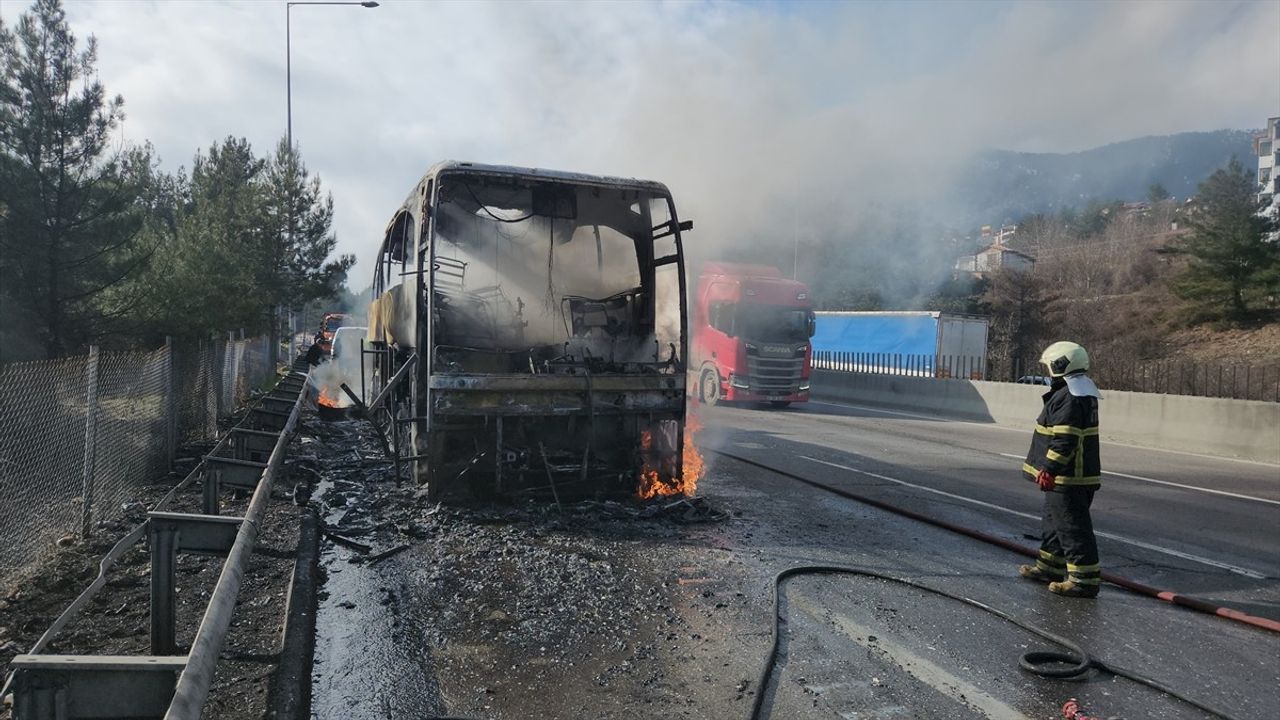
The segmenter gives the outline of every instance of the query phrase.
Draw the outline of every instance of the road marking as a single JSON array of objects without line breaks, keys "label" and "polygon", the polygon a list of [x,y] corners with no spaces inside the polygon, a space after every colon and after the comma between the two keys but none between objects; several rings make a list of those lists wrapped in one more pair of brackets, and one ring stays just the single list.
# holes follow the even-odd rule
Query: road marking
[{"label": "road marking", "polygon": [[[823,610],[807,597],[803,590],[792,590],[791,602],[819,624],[824,626],[823,615],[828,615],[833,626],[849,640],[874,653],[881,653],[910,675],[952,699],[975,707],[991,720],[1022,720],[1026,715],[984,691],[964,677],[956,674],[930,659],[885,636],[882,630],[863,625],[851,617],[830,609]],[[864,641],[860,638],[872,637],[879,635],[875,642]]]},{"label": "road marking", "polygon": [[[939,422],[964,424],[982,428],[1001,430],[1026,434],[1029,430],[1003,426],[998,424],[952,418],[936,415],[930,415],[890,410],[875,407],[815,400],[810,399],[808,404],[857,409],[885,414]],[[1208,460],[1241,463],[1271,468],[1280,468],[1280,464],[1232,457],[1211,455],[1125,443],[1112,440],[1103,440],[1105,444],[1132,449],[1189,456]]]},{"label": "road marking", "polygon": [[[1242,494],[1190,485],[1141,476],[1111,471],[1103,471],[1103,475],[1109,475],[1191,490],[1229,497],[1276,505],[1280,505],[1280,501]],[[1007,453],[994,453],[1000,456],[1022,460],[1026,456]]]},{"label": "road marking", "polygon": [[868,411],[891,415],[934,421],[968,424],[1022,433],[1026,430],[1006,427],[994,424],[922,414],[891,410],[881,408],[843,403],[836,403],[824,401],[810,400],[808,404],[848,408]]},{"label": "road marking", "polygon": [[[1095,530],[1096,535],[1129,545],[1218,568],[1255,579],[1267,579],[1267,575],[1257,571],[1197,555],[1106,532]],[[905,481],[864,470],[803,455],[799,455],[803,459],[912,488],[1003,512],[1008,514],[1039,521],[1039,516],[1015,510],[972,498]]]},{"label": "road marking", "polygon": [[913,488],[976,505],[1004,512],[1037,521],[1041,519],[1038,515],[1017,511],[1006,507],[921,485],[908,482],[871,472],[803,455],[799,455],[804,459],[882,480]]}]

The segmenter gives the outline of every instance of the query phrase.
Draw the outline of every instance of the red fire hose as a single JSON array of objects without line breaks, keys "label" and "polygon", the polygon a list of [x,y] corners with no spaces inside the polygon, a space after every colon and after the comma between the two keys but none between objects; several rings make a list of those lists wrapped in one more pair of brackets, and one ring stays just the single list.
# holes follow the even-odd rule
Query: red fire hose
[{"label": "red fire hose", "polygon": [[[746,458],[717,449],[708,450],[730,459],[775,473],[825,491],[899,515],[916,520],[994,545],[1031,558],[1038,557],[1037,551],[1006,539],[965,527],[823,483]],[[1280,622],[1266,618],[1258,617],[1230,608],[1224,607],[1166,590],[1162,590],[1104,571],[1100,577],[1107,582],[1135,593],[1151,597],[1199,612],[1210,614],[1270,631],[1280,633]]]}]

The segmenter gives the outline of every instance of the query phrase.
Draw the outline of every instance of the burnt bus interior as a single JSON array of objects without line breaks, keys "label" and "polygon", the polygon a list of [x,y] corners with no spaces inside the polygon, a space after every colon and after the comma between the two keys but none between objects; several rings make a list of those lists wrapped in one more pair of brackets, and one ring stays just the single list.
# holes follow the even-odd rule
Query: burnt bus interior
[{"label": "burnt bus interior", "polygon": [[[680,233],[691,225],[678,223],[669,197],[660,185],[522,173],[447,171],[427,178],[389,227],[374,284],[375,313],[385,318],[385,378],[414,351],[419,359],[413,387],[398,394],[397,415],[409,430],[415,475],[435,497],[461,489],[483,496],[541,495],[556,498],[634,494],[641,472],[654,472],[674,483],[680,478],[684,415],[685,305]],[[413,228],[423,226],[420,208],[428,208],[426,228],[416,243]]]}]

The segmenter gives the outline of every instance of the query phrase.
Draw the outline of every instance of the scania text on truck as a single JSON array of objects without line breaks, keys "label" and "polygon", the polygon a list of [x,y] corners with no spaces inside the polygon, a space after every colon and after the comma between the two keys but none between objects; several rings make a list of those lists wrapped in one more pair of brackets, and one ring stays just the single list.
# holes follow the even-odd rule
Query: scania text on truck
[{"label": "scania text on truck", "polygon": [[808,400],[811,359],[810,338],[813,334],[815,318],[809,289],[803,283],[785,278],[774,267],[720,262],[705,263],[697,285],[693,314],[693,350],[690,383],[703,402],[710,404],[722,401],[768,402],[777,408]]},{"label": "scania text on truck", "polygon": [[369,316],[370,341],[380,354],[372,396],[389,387],[391,426],[409,435],[391,440],[432,498],[463,489],[481,495],[566,497],[635,493],[640,480],[678,485],[682,476],[687,348],[682,236],[693,224],[679,220],[669,190],[659,182],[447,161],[431,167],[387,225],[373,282],[374,297]]}]

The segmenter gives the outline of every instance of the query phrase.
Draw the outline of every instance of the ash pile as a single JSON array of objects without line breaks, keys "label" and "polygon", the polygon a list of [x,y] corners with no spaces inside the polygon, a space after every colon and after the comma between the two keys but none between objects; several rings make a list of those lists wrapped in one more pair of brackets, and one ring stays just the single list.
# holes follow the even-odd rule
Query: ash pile
[{"label": "ash pile", "polygon": [[[714,545],[729,515],[702,498],[657,497],[644,501],[588,500],[558,504],[548,501],[460,506],[430,502],[409,479],[396,477],[393,469],[377,455],[377,445],[364,422],[350,421],[312,424],[319,481],[310,502],[318,507],[334,551],[327,552],[327,573],[348,582],[354,572],[381,584],[382,602],[399,627],[411,626],[430,656],[430,675],[465,678],[532,662],[590,673],[583,680],[603,685],[643,664],[655,649],[634,639],[688,631],[669,597],[673,569],[663,559],[685,544]],[[339,593],[340,582],[325,591]],[[336,594],[329,602],[347,602]]]}]

